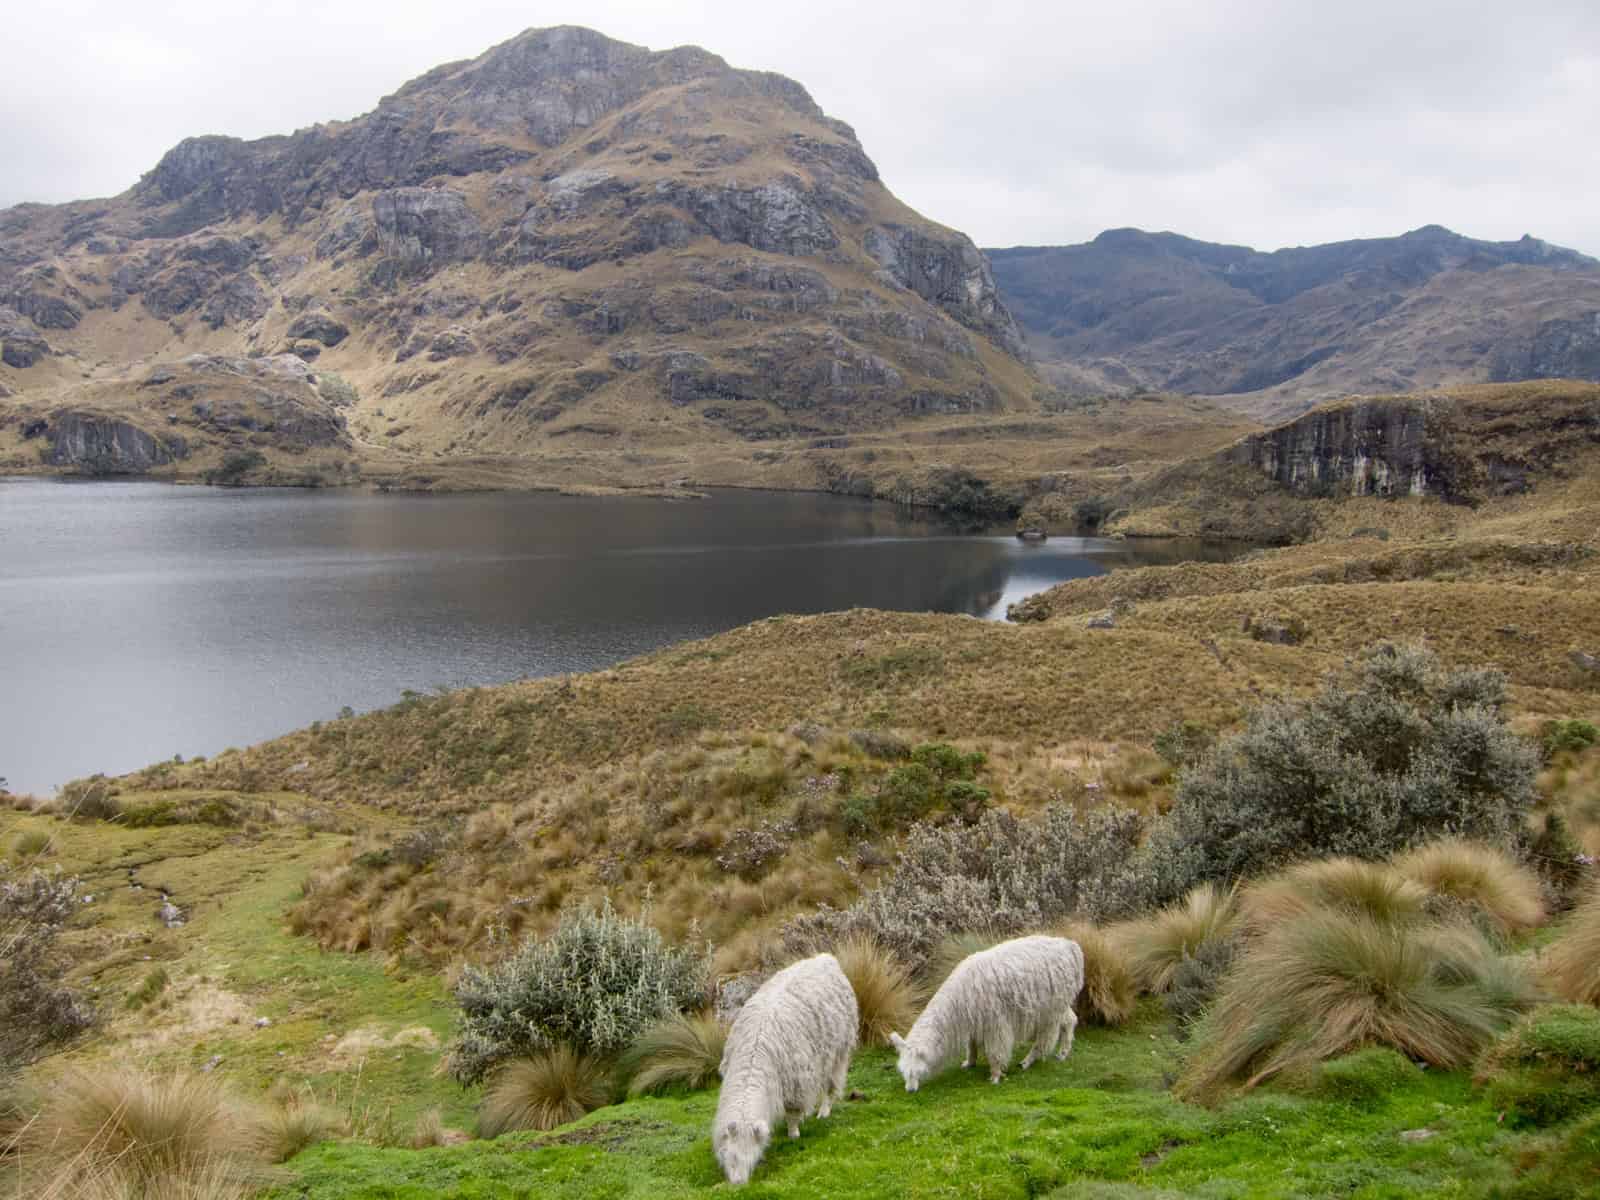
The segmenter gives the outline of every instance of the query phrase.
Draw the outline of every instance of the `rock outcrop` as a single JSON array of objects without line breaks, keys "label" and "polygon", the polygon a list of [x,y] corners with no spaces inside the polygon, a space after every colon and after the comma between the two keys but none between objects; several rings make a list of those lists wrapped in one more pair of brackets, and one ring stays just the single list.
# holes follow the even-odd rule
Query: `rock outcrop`
[{"label": "rock outcrop", "polygon": [[185,455],[186,447],[183,442],[163,443],[143,429],[126,421],[95,414],[68,411],[54,414],[47,434],[50,443],[45,460],[51,465],[93,475],[143,474]]},{"label": "rock outcrop", "polygon": [[1317,409],[1296,420],[1240,442],[1223,454],[1223,461],[1252,468],[1293,493],[1306,496],[1361,495],[1392,496],[1451,495],[1457,450],[1441,432],[1438,420],[1431,422],[1428,403],[1409,400],[1374,400]]}]

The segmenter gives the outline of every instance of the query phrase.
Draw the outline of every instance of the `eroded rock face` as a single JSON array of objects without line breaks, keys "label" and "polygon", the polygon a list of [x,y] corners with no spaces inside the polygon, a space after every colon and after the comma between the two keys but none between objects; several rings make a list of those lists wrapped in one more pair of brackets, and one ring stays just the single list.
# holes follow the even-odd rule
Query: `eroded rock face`
[{"label": "eroded rock face", "polygon": [[867,231],[863,246],[881,264],[888,279],[942,308],[964,325],[981,331],[1019,358],[1027,358],[1026,343],[1014,319],[1001,301],[987,260],[967,237],[956,233],[941,239],[924,230],[890,224]]},{"label": "eroded rock face", "polygon": [[1491,375],[1494,381],[1567,378],[1600,381],[1600,310],[1579,318],[1546,321],[1536,329],[1530,342],[1514,343],[1498,351]]},{"label": "eroded rock face", "polygon": [[301,314],[291,324],[287,332],[288,338],[310,340],[330,348],[337,345],[348,336],[349,328],[326,312],[314,311]]},{"label": "eroded rock face", "polygon": [[410,268],[427,268],[476,257],[482,251],[482,230],[475,215],[459,192],[445,188],[401,188],[378,193],[371,203],[379,248],[385,256]]},{"label": "eroded rock face", "polygon": [[65,412],[53,416],[49,433],[51,443],[45,459],[49,464],[96,474],[140,474],[172,462],[176,456],[175,449],[186,454],[182,442],[171,448],[141,428],[127,422],[85,413]]},{"label": "eroded rock face", "polygon": [[0,360],[7,365],[20,370],[33,366],[51,354],[52,350],[45,338],[29,325],[21,315],[14,309],[0,307]]},{"label": "eroded rock face", "polygon": [[1311,496],[1389,496],[1456,495],[1456,474],[1448,443],[1430,417],[1427,402],[1373,400],[1316,410],[1276,429],[1248,437],[1223,454],[1226,461],[1255,469],[1296,494]]}]

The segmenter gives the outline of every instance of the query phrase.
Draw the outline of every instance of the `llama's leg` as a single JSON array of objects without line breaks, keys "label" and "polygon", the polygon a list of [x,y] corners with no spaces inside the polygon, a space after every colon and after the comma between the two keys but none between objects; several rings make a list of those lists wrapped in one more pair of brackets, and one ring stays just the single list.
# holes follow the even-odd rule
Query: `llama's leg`
[{"label": "llama's leg", "polygon": [[1062,1027],[1060,1021],[1049,1021],[1042,1026],[1039,1035],[1020,1065],[1023,1070],[1030,1068],[1033,1063],[1051,1052],[1055,1047],[1060,1036]]},{"label": "llama's leg", "polygon": [[800,1135],[800,1129],[799,1125],[801,1114],[793,1112],[786,1112],[788,1135],[791,1139],[797,1139]]},{"label": "llama's leg", "polygon": [[976,1059],[979,1047],[976,1039],[970,1038],[965,1040],[965,1055],[961,1065],[961,1069],[968,1069],[973,1065]]},{"label": "llama's leg", "polygon": [[993,1029],[984,1034],[984,1053],[989,1065],[992,1084],[998,1084],[1003,1077],[1010,1062],[1014,1045],[1013,1033],[1010,1027]]},{"label": "llama's leg", "polygon": [[1064,1060],[1071,1054],[1074,1042],[1075,1028],[1078,1020],[1073,1009],[1069,1006],[1064,1014],[1062,1044],[1056,1055],[1059,1060]]}]

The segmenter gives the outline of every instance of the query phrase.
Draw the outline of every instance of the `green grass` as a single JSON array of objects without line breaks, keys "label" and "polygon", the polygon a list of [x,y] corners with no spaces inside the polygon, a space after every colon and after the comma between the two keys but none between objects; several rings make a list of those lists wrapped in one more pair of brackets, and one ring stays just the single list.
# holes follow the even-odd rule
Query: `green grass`
[{"label": "green grass", "polygon": [[[799,1142],[776,1138],[745,1194],[754,1197],[1027,1197],[1053,1194],[1248,1197],[1470,1197],[1512,1183],[1514,1136],[1503,1131],[1464,1073],[1414,1072],[1360,1103],[1267,1090],[1211,1113],[1173,1100],[1162,1085],[1178,1054],[1156,1004],[1146,1004],[1135,1023],[1121,1031],[1081,1028],[1073,1058],[1012,1074],[996,1088],[979,1072],[949,1071],[912,1096],[904,1092],[889,1052],[869,1051],[857,1057],[848,1085],[863,1097],[842,1103],[828,1121],[805,1121]],[[270,1195],[282,1200],[421,1200],[425,1197],[677,1197],[726,1192],[707,1138],[717,1093],[713,1090],[681,1098],[643,1099],[603,1109],[548,1135],[512,1134],[495,1141],[419,1151],[383,1150],[344,1141],[311,1148],[288,1164],[293,1178]],[[1402,1130],[1436,1130],[1427,1141],[1402,1140]],[[1078,1190],[1088,1183],[1123,1188]]]}]

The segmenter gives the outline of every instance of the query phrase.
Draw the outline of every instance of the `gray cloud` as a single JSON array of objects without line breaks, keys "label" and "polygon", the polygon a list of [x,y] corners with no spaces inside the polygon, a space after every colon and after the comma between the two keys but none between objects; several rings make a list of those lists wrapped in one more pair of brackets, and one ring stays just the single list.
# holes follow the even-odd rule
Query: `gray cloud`
[{"label": "gray cloud", "polygon": [[1480,237],[1511,238],[1527,232],[1600,254],[1600,165],[1588,142],[1600,111],[1600,7],[1591,0],[1527,0],[1515,6],[1470,0],[1137,0],[1114,6],[1070,0],[972,3],[819,0],[788,8],[711,0],[559,3],[245,2],[67,0],[8,13],[8,69],[0,84],[0,145],[7,147],[0,205],[120,192],[181,137],[208,131],[255,137],[365,112],[402,82],[445,60],[469,57],[531,25],[577,23],[656,48],[695,42],[738,64],[799,78],[830,113],[852,122],[891,187],[912,206],[991,245],[1080,241],[1110,226],[1135,225],[1266,247],[1393,233],[1435,221]]}]

